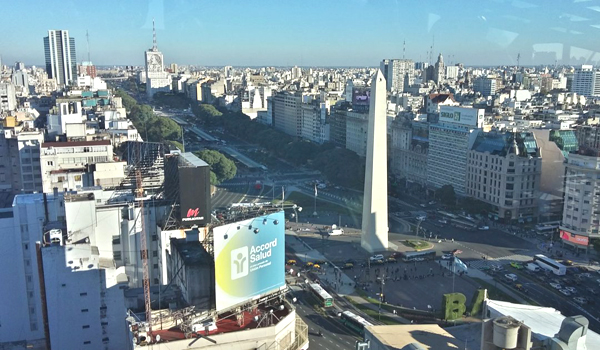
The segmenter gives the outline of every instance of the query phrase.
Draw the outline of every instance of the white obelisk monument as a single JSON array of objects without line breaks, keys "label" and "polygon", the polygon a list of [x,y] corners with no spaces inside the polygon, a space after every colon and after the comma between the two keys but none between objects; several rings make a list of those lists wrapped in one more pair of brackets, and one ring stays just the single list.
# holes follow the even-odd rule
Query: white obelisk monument
[{"label": "white obelisk monument", "polygon": [[361,246],[371,253],[383,251],[388,248],[388,241],[387,162],[386,101],[387,97],[386,86],[386,81],[381,71],[378,69],[371,82],[369,119],[368,124],[367,148],[365,174],[362,226]]}]

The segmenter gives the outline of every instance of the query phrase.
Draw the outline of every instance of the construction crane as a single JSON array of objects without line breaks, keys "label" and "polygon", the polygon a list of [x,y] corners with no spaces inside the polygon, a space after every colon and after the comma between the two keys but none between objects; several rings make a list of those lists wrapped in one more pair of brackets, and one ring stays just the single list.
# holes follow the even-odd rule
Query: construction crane
[{"label": "construction crane", "polygon": [[140,235],[141,251],[141,256],[143,267],[143,283],[145,307],[146,320],[148,328],[147,334],[148,342],[152,344],[152,318],[150,286],[148,262],[148,247],[145,227],[144,208],[144,192],[142,182],[142,175],[140,167],[136,165],[136,195],[138,199],[140,213],[139,218],[141,221],[141,231]]}]

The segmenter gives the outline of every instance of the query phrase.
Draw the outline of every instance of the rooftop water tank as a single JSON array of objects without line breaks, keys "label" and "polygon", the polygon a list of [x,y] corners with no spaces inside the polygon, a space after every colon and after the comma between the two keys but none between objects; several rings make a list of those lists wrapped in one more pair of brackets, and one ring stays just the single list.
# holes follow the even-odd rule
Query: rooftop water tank
[{"label": "rooftop water tank", "polygon": [[493,344],[498,347],[504,349],[513,349],[517,347],[518,333],[520,326],[520,322],[509,316],[505,316],[497,318],[493,322]]}]

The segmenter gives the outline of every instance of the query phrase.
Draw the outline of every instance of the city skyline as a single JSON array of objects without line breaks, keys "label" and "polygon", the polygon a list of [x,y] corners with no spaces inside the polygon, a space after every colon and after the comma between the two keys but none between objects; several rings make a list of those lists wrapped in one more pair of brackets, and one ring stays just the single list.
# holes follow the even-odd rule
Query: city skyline
[{"label": "city skyline", "polygon": [[42,39],[50,29],[66,29],[77,42],[77,61],[87,60],[86,32],[89,32],[89,49],[92,61],[98,65],[143,65],[143,51],[152,47],[152,19],[156,19],[158,47],[164,54],[166,62],[206,66],[375,66],[383,58],[404,58],[433,63],[439,53],[443,54],[447,64],[463,63],[467,65],[515,65],[520,53],[520,65],[589,64],[599,62],[598,42],[593,40],[600,28],[600,7],[593,1],[562,2],[547,6],[539,1],[519,1],[465,2],[458,6],[453,3],[427,3],[359,0],[340,3],[322,3],[314,1],[295,3],[268,1],[257,3],[233,1],[225,4],[217,2],[183,2],[172,3],[161,0],[122,2],[111,1],[90,13],[85,4],[54,2],[36,4],[17,2],[5,4],[5,14],[27,14],[27,25],[23,26],[20,16],[9,16],[0,26],[5,34],[0,49],[4,65],[20,60],[28,65],[42,66],[44,62]]}]

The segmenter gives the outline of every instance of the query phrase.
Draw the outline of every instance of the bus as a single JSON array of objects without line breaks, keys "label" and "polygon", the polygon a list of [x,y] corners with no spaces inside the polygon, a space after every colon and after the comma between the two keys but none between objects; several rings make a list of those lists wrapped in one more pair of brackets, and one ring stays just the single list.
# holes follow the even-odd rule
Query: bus
[{"label": "bus", "polygon": [[556,232],[557,232],[560,223],[561,222],[557,221],[555,222],[551,222],[541,223],[535,226],[536,233],[541,235],[552,234]]},{"label": "bus", "polygon": [[540,254],[534,256],[534,262],[542,268],[546,270],[552,271],[554,274],[559,275],[565,275],[566,273],[566,267],[552,259]]},{"label": "bus", "polygon": [[411,262],[431,260],[435,260],[436,254],[437,253],[433,250],[427,250],[423,251],[417,251],[403,252],[399,252],[399,255],[403,262]]},{"label": "bus", "polygon": [[319,300],[322,307],[329,307],[333,306],[333,300],[332,296],[323,289],[319,284],[313,283],[314,284],[309,284],[309,287],[314,296]]},{"label": "bus", "polygon": [[364,336],[364,328],[368,326],[372,326],[374,325],[367,321],[362,317],[358,316],[350,311],[344,311],[341,315],[341,321],[344,325],[353,330],[357,332],[362,336]]}]

